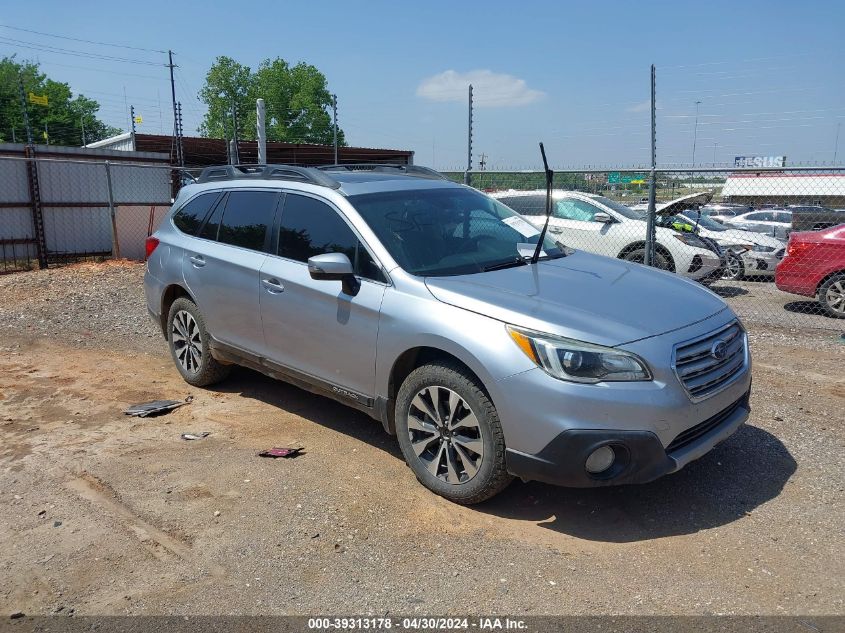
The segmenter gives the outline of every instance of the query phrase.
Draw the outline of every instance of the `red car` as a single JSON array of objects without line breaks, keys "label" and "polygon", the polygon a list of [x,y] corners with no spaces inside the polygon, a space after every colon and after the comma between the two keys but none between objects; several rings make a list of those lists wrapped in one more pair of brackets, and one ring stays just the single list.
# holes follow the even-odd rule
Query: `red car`
[{"label": "red car", "polygon": [[831,316],[845,319],[845,223],[820,231],[790,233],[786,254],[776,268],[776,285],[780,290],[809,297],[817,297],[826,312]]}]

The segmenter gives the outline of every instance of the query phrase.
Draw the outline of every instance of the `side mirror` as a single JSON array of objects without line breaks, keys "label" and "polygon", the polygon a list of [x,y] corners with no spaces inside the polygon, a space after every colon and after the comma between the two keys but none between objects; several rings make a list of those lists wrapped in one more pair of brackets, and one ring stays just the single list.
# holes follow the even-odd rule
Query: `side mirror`
[{"label": "side mirror", "polygon": [[614,222],[613,218],[607,213],[603,212],[597,212],[594,216],[594,221],[599,223],[608,224]]},{"label": "side mirror", "polygon": [[343,253],[325,253],[308,258],[308,271],[313,280],[338,280],[342,282],[342,289],[345,294],[352,296],[356,295],[360,287],[360,283],[354,275],[352,265],[347,255]]}]

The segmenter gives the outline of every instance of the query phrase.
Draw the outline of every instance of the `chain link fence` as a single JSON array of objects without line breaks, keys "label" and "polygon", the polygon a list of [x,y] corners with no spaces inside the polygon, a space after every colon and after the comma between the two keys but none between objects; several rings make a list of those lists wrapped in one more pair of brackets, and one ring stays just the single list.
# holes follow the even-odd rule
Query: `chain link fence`
[{"label": "chain link fence", "polygon": [[167,165],[146,164],[121,161],[102,161],[0,156],[0,272],[12,272],[48,266],[84,258],[121,257],[140,260],[144,258],[144,241],[171,205],[171,168]]},{"label": "chain link fence", "polygon": [[[746,321],[783,327],[843,330],[845,326],[845,168],[781,168],[776,170],[714,169],[657,171],[655,183],[655,239],[650,243],[647,233],[649,178],[648,170],[567,170],[556,172],[549,234],[565,245],[596,254],[643,263],[653,245],[652,265],[709,287],[727,300]],[[167,164],[0,156],[0,272],[26,270],[89,257],[120,257],[143,260],[145,238],[155,229],[171,204],[173,171]],[[545,177],[543,171],[486,171],[469,173],[470,185],[487,192],[524,216],[534,227],[542,227],[545,211]],[[446,173],[455,181],[464,182],[465,173]]]},{"label": "chain link fence", "polygon": [[[727,300],[745,321],[784,327],[842,330],[845,326],[845,170],[813,167],[770,170],[729,169],[657,170],[655,183],[654,242],[647,235],[649,170],[569,170],[556,172],[549,232],[566,246],[601,255],[643,263],[653,243],[652,265],[703,284]],[[541,227],[545,218],[545,174],[540,171],[484,172],[469,173],[469,182],[520,213],[536,227]],[[446,176],[458,182],[466,182],[467,173],[453,171]]]}]

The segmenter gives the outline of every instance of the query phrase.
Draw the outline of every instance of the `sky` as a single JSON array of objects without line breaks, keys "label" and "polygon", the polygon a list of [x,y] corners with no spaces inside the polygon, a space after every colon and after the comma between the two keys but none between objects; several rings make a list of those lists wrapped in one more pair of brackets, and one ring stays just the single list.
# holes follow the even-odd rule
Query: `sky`
[{"label": "sky", "polygon": [[[215,57],[225,54],[255,69],[262,59],[280,57],[291,63],[305,61],[322,70],[338,100],[338,120],[350,145],[415,150],[415,163],[442,169],[464,169],[467,162],[467,84],[474,85],[473,166],[484,153],[486,169],[530,169],[540,166],[538,142],[543,141],[553,167],[645,166],[650,160],[649,65],[656,65],[657,119],[657,158],[659,165],[732,164],[736,155],[786,156],[788,164],[831,164],[837,149],[837,130],[845,119],[845,2],[826,1],[596,2],[511,1],[455,2],[346,1],[245,3],[161,1],[72,3],[48,0],[19,3],[3,0],[0,15],[0,54],[38,61],[47,75],[100,102],[100,118],[126,130],[130,103],[143,118],[139,132],[170,134],[172,127],[169,78],[165,50],[174,50],[177,99],[182,102],[185,135],[194,135],[205,110],[196,96]],[[845,133],[841,131],[836,162],[845,162]],[[78,40],[120,44],[126,49]]]}]

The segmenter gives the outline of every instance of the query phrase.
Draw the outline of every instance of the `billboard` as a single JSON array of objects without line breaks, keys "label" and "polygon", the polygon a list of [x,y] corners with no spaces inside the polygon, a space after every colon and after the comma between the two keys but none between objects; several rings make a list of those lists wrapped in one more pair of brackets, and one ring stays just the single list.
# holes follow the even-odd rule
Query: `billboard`
[{"label": "billboard", "polygon": [[756,167],[765,168],[780,168],[785,166],[786,162],[786,156],[735,156],[734,167],[748,167],[752,168]]}]

